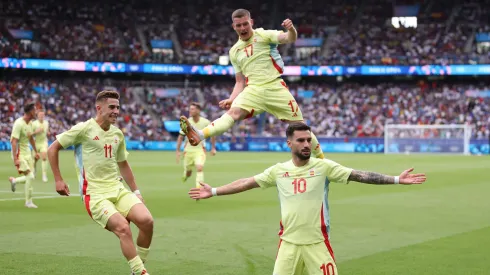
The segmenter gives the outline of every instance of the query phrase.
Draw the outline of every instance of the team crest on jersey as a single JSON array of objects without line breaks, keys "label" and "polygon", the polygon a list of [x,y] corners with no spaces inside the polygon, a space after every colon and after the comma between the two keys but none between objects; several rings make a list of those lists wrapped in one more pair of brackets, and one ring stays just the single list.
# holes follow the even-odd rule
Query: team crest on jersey
[{"label": "team crest on jersey", "polygon": [[116,136],[114,139],[114,143],[117,144],[119,140]]},{"label": "team crest on jersey", "polygon": [[311,176],[315,176],[315,169],[313,168],[309,170],[309,175]]}]

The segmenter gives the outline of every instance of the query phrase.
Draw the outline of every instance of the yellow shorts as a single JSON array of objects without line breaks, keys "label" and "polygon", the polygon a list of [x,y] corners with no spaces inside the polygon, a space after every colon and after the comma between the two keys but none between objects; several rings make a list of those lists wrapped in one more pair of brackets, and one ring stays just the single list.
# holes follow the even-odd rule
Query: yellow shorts
[{"label": "yellow shorts", "polygon": [[186,170],[190,170],[195,166],[204,166],[206,159],[206,155],[205,151],[198,151],[194,152],[184,152],[184,159],[183,163],[184,167]]},{"label": "yellow shorts", "polygon": [[330,245],[327,241],[315,244],[305,245],[297,245],[281,240],[280,240],[278,252],[274,267],[273,275],[286,275],[284,274],[293,275],[337,275],[338,273],[333,254]]},{"label": "yellow shorts", "polygon": [[263,112],[270,113],[280,120],[297,121],[302,121],[303,119],[302,113],[297,103],[292,95],[289,91],[285,83],[282,79],[278,79],[268,84],[260,86],[247,86],[236,98],[233,102],[231,107],[238,107],[247,111],[250,113],[247,118],[257,115]]},{"label": "yellow shorts", "polygon": [[22,156],[22,155],[18,157],[20,163],[17,169],[19,173],[29,171],[33,171],[33,158],[29,156]]},{"label": "yellow shorts", "polygon": [[126,218],[132,207],[138,203],[142,203],[140,199],[134,194],[125,188],[123,187],[121,188],[110,192],[99,194],[92,194],[84,196],[84,202],[88,213],[92,219],[104,228],[106,228],[109,219],[113,214],[118,213],[122,214]]},{"label": "yellow shorts", "polygon": [[48,148],[48,143],[46,142],[47,143],[37,144],[36,143],[36,148],[38,153],[46,153]]}]

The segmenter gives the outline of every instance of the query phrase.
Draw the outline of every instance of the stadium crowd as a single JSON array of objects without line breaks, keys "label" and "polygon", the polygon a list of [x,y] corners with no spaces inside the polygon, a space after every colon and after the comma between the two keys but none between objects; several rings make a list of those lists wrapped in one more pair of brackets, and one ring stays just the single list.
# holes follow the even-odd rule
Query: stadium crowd
[{"label": "stadium crowd", "polygon": [[[223,0],[203,1],[193,1],[193,5],[187,5],[185,1],[178,2],[167,0],[155,2],[150,0],[140,1],[132,0],[125,4],[112,0],[102,2],[93,0],[78,2],[19,0],[6,0],[1,2],[0,57],[39,58],[98,61],[217,64],[220,56],[225,55],[237,39],[231,27],[231,14],[234,9]],[[475,41],[475,33],[488,31],[489,0],[471,0],[464,3],[440,0],[412,1],[420,4],[417,28],[393,28],[391,21],[393,10],[392,1],[380,0],[361,1],[357,0],[342,1],[338,0],[329,2],[328,10],[315,8],[320,4],[317,0],[301,0],[266,2],[255,0],[247,0],[240,5],[251,10],[256,27],[281,29],[280,24],[285,17],[291,18],[297,27],[299,38],[317,38],[322,40],[322,45],[313,47],[297,45],[279,46],[286,64],[322,65],[399,64],[449,64],[486,63],[490,61],[489,47],[481,47]],[[23,30],[32,31],[33,39],[15,39],[9,30]],[[173,42],[170,49],[153,48],[151,42],[153,40],[169,40]]]},{"label": "stadium crowd", "polygon": [[21,116],[23,112],[22,107],[25,102],[35,101],[39,110],[43,109],[50,124],[50,139],[54,140],[56,135],[61,133],[77,123],[95,116],[95,97],[98,92],[104,89],[117,90],[120,94],[121,107],[118,125],[129,138],[135,140],[163,140],[172,138],[163,128],[156,126],[158,125],[141,104],[134,100],[134,94],[127,90],[128,86],[120,83],[114,84],[101,82],[96,79],[81,79],[66,81],[31,79],[18,79],[9,81],[0,81],[0,129],[0,140],[5,141],[10,140],[11,128],[15,119]]},{"label": "stadium crowd", "polygon": [[[490,98],[469,96],[477,91],[490,91],[490,87],[485,85],[447,84],[421,82],[417,84],[406,84],[384,83],[373,85],[353,83],[345,83],[338,85],[311,83],[306,85],[292,84],[289,87],[301,107],[304,117],[319,137],[383,137],[385,124],[468,124],[474,126],[472,138],[488,138],[490,133]],[[121,114],[117,123],[129,138],[135,140],[173,140],[177,138],[166,130],[164,122],[178,119],[182,115],[187,115],[188,105],[193,101],[201,102],[203,109],[202,115],[211,120],[218,118],[225,111],[218,108],[218,101],[228,97],[232,88],[232,83],[202,83],[201,87],[178,89],[179,93],[171,97],[162,96],[153,88],[147,85],[143,89],[143,95],[138,98],[131,83],[103,81],[96,79],[45,80],[31,79],[19,79],[8,81],[0,81],[0,140],[9,140],[11,126],[14,120],[22,114],[22,104],[28,100],[33,100],[46,111],[46,115],[51,124],[51,138],[75,124],[94,116],[95,112],[93,104],[96,93],[103,89],[114,89],[121,93]],[[282,136],[287,125],[268,114],[266,114],[239,122],[221,138],[237,138],[247,136]]]}]

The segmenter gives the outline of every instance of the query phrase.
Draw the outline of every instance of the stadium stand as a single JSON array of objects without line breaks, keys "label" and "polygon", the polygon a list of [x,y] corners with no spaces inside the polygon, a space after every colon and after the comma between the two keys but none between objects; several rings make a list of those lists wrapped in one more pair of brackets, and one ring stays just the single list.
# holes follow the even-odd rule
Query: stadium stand
[{"label": "stadium stand", "polygon": [[[234,9],[222,0],[196,1],[191,5],[186,5],[186,1],[129,1],[130,6],[114,1],[97,2],[92,0],[79,3],[52,0],[40,3],[32,0],[2,1],[0,47],[0,57],[42,58],[130,62],[217,64],[220,56],[225,56],[237,38],[231,27],[231,13]],[[281,29],[280,24],[284,18],[290,17],[296,25],[299,33],[299,40],[294,45],[280,46],[285,62],[301,65],[420,64],[480,64],[489,62],[489,43],[482,43],[477,38],[480,33],[488,33],[488,0],[463,2],[435,0],[425,1],[407,1],[417,5],[417,28],[394,28],[391,21],[393,6],[391,1],[381,0],[360,1],[356,0],[342,1],[338,0],[328,4],[327,12],[320,8],[323,4],[315,0],[262,2],[249,0],[240,4],[251,10],[256,27]],[[20,38],[16,30],[23,30],[31,35]],[[199,14],[198,10],[209,10]]]},{"label": "stadium stand", "polygon": [[[490,98],[466,96],[473,90],[490,90],[489,85],[447,84],[439,82],[421,82],[417,84],[395,84],[390,82],[374,84],[344,83],[339,85],[314,83],[304,84],[291,84],[290,89],[302,108],[303,114],[318,135],[324,137],[382,137],[385,123],[408,124],[470,124],[476,127],[472,138],[484,139],[489,137],[490,111]],[[218,108],[218,102],[228,96],[233,87],[231,83],[225,82],[211,83],[205,82],[196,87],[178,88],[170,88],[151,82],[145,84],[94,79],[44,80],[30,79],[0,81],[0,92],[1,126],[0,139],[4,141],[9,139],[9,130],[14,118],[20,116],[22,103],[28,100],[33,100],[47,110],[47,117],[53,121],[52,137],[78,122],[94,116],[93,102],[97,91],[104,89],[116,89],[122,94],[122,104],[120,121],[123,129],[130,139],[141,140],[176,140],[175,136],[166,131],[163,121],[177,120],[182,115],[187,115],[187,108],[192,100],[203,103],[203,114],[211,120],[218,118],[225,111]],[[242,121],[235,126],[223,139],[234,137],[253,136],[280,136],[288,125],[279,121],[271,115],[267,114]]]}]

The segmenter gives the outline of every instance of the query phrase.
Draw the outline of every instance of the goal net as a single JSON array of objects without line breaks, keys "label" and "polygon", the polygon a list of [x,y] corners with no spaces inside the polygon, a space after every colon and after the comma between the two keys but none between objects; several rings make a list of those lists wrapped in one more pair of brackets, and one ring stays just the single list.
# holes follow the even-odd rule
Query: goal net
[{"label": "goal net", "polygon": [[423,125],[385,124],[384,145],[384,150],[385,154],[416,153],[431,153],[470,154],[469,147],[472,129],[470,125]]}]

